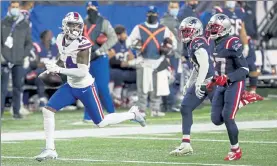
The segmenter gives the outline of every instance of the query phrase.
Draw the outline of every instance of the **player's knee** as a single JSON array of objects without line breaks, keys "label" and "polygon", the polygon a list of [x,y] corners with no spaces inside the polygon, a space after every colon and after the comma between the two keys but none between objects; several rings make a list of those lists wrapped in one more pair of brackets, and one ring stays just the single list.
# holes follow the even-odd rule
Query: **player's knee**
[{"label": "player's knee", "polygon": [[55,112],[53,108],[49,107],[43,107],[42,109],[43,117],[45,118],[49,118],[54,117]]},{"label": "player's knee", "polygon": [[224,122],[222,117],[221,116],[217,116],[213,115],[211,116],[211,120],[213,124],[218,126],[223,124]]},{"label": "player's knee", "polygon": [[182,116],[186,116],[187,115],[193,111],[192,108],[187,105],[182,105],[181,108],[181,112]]}]

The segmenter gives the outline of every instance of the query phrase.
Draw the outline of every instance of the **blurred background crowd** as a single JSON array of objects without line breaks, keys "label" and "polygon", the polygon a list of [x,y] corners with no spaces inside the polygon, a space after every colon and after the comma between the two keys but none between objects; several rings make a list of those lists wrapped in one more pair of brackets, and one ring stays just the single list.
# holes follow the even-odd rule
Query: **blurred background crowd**
[{"label": "blurred background crowd", "polygon": [[[105,44],[110,47],[104,56],[92,62],[95,67],[92,72],[96,80],[101,101],[108,113],[112,113],[118,108],[127,108],[146,96],[139,95],[141,90],[137,88],[138,78],[136,70],[130,63],[141,53],[141,46],[138,42],[138,48],[130,49],[126,48],[126,41],[136,25],[145,22],[151,24],[160,24],[166,26],[174,35],[177,41],[177,50],[166,54],[173,54],[169,56],[171,72],[171,76],[169,89],[170,93],[161,97],[161,102],[156,102],[157,98],[149,96],[147,107],[153,100],[155,110],[150,115],[155,116],[163,116],[167,112],[178,112],[182,95],[181,90],[190,74],[191,65],[188,59],[186,49],[178,38],[178,26],[183,19],[189,16],[196,16],[206,25],[205,16],[212,14],[215,7],[225,7],[226,1],[202,1],[190,0],[181,2],[173,1],[169,2],[129,1],[93,1],[89,2],[81,1],[74,2],[44,1],[21,1],[1,2],[1,114],[10,109],[14,119],[20,119],[31,112],[40,110],[47,102],[49,98],[61,84],[58,79],[52,78],[52,86],[46,86],[36,77],[45,70],[44,61],[56,61],[58,51],[54,38],[61,32],[62,20],[69,11],[78,12],[92,24],[98,24],[95,18],[100,17],[111,23],[112,27],[108,27],[105,31],[108,39]],[[245,10],[245,26],[247,34],[255,42],[257,72],[259,72],[258,87],[276,87],[276,69],[277,61],[275,57],[277,46],[276,42],[277,32],[277,17],[274,13],[277,9],[277,3],[273,1],[237,1],[236,6]],[[77,103],[64,109],[79,109],[83,107],[78,100]],[[94,31],[102,31],[105,27],[103,22],[103,27]],[[89,120],[86,114],[83,120]],[[88,28],[85,33],[91,33]]]}]

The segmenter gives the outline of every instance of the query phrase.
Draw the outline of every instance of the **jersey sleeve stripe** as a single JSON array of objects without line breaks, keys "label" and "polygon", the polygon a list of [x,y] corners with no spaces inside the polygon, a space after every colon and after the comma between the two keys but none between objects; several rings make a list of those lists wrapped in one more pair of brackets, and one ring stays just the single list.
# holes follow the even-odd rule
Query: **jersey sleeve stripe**
[{"label": "jersey sleeve stripe", "polygon": [[34,42],[33,45],[38,53],[42,52],[41,51],[41,48],[38,44]]},{"label": "jersey sleeve stripe", "polygon": [[241,8],[241,10],[244,14],[245,12],[244,8]]},{"label": "jersey sleeve stripe", "polygon": [[217,6],[213,7],[215,8],[217,12],[223,13],[223,9],[221,7]]},{"label": "jersey sleeve stripe", "polygon": [[86,47],[91,47],[91,43],[86,43],[88,44],[80,45],[78,46],[79,50],[81,48],[82,49]]},{"label": "jersey sleeve stripe", "polygon": [[204,40],[207,45],[209,45],[208,41],[206,40],[207,39],[201,36],[197,37],[196,37],[191,41],[190,46],[190,50],[192,46],[192,44],[195,40],[199,39],[202,40],[200,39]]},{"label": "jersey sleeve stripe", "polygon": [[232,42],[236,39],[240,39],[237,37],[232,37],[229,39],[228,40],[225,45],[225,48],[228,49],[229,49],[232,44]]}]

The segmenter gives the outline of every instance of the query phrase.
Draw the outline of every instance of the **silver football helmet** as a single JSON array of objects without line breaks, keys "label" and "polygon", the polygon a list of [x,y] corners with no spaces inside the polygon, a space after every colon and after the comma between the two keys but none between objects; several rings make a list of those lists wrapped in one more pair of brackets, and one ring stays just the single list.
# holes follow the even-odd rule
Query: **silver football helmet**
[{"label": "silver football helmet", "polygon": [[65,17],[62,22],[62,29],[65,34],[66,35],[71,39],[76,39],[80,36],[81,36],[83,32],[84,24],[83,20],[81,16],[78,12],[69,12]]},{"label": "silver football helmet", "polygon": [[203,26],[201,22],[198,18],[194,17],[186,17],[181,23],[179,27],[179,36],[182,42],[187,43],[192,40],[196,37],[202,35],[203,33]]},{"label": "silver football helmet", "polygon": [[229,17],[224,14],[214,14],[216,15],[212,16],[208,24],[208,26],[210,33],[210,38],[213,39],[217,39],[219,37],[225,36],[231,32],[231,23]]}]

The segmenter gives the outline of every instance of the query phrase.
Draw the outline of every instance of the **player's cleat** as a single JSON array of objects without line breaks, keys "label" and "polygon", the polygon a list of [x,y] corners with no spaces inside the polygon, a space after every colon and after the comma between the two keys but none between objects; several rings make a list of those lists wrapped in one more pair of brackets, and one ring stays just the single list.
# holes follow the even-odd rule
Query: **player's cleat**
[{"label": "player's cleat", "polygon": [[241,98],[241,101],[243,105],[245,105],[259,101],[261,101],[265,99],[261,96],[255,93],[251,93],[247,91],[243,91]]},{"label": "player's cleat", "polygon": [[161,117],[165,116],[165,113],[164,113],[160,111],[154,110],[152,110],[151,113],[151,117]]},{"label": "player's cleat", "polygon": [[174,150],[170,152],[170,155],[179,156],[189,155],[193,153],[193,150],[190,144],[191,143],[181,143],[181,145]]},{"label": "player's cleat", "polygon": [[239,148],[235,149],[231,149],[231,150],[228,154],[228,155],[223,159],[227,161],[238,160],[242,157],[242,150]]},{"label": "player's cleat", "polygon": [[135,114],[135,119],[134,117],[133,121],[137,122],[143,127],[147,126],[146,125],[146,122],[144,116],[143,115],[139,110],[137,106],[132,106],[129,111],[130,112]]},{"label": "player's cleat", "polygon": [[39,161],[40,162],[44,160],[53,159],[57,159],[58,155],[56,151],[57,150],[45,149],[37,156],[35,156],[35,160]]}]

